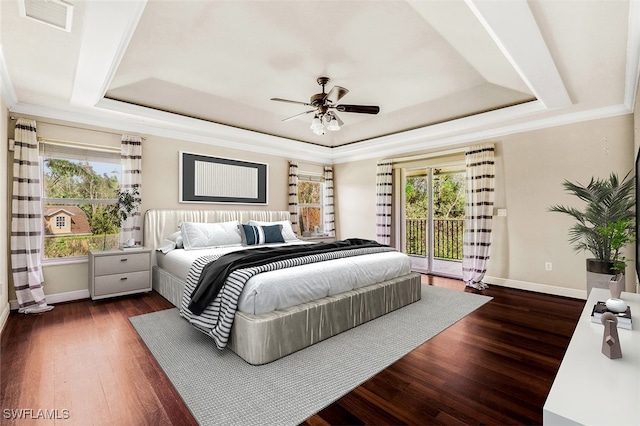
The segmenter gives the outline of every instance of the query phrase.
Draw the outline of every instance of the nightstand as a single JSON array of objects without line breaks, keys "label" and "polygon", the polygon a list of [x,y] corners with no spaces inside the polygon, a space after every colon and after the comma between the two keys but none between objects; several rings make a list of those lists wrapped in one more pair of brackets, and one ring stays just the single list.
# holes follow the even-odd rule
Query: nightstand
[{"label": "nightstand", "polygon": [[304,241],[316,242],[323,243],[333,242],[336,240],[335,237],[329,236],[312,236],[306,237],[300,236],[298,238]]},{"label": "nightstand", "polygon": [[102,251],[93,249],[89,253],[89,287],[90,295],[93,300],[111,297],[152,291],[151,278],[151,249],[125,250],[115,249]]}]

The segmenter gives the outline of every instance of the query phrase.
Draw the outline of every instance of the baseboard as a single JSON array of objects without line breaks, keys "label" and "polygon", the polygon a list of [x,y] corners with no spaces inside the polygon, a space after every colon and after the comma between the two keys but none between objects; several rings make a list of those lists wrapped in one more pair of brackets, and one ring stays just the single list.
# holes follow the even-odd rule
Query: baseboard
[{"label": "baseboard", "polygon": [[561,296],[585,300],[587,299],[587,294],[586,289],[582,290],[554,286],[538,283],[507,279],[497,277],[485,276],[483,282],[490,284],[507,287],[541,293]]},{"label": "baseboard", "polygon": [[0,335],[1,335],[3,331],[10,313],[10,304],[9,303],[5,304],[4,308],[0,314]]},{"label": "baseboard", "polygon": [[[79,290],[61,293],[51,294],[46,295],[47,304],[53,305],[53,304],[66,302],[78,300],[86,299],[90,297],[88,288],[83,290]],[[17,300],[10,300],[10,310],[17,310],[19,306]]]}]

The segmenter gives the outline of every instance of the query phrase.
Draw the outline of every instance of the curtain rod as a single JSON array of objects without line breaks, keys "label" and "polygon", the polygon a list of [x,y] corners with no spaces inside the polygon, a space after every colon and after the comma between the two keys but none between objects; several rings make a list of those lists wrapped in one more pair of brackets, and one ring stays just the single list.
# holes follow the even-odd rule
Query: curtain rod
[{"label": "curtain rod", "polygon": [[[77,126],[75,126],[64,124],[55,123],[39,120],[35,120],[46,124],[64,127],[88,131],[92,131],[102,133],[120,136],[124,135],[122,134],[124,133],[110,132],[110,131],[90,129]],[[9,118],[12,120],[16,120],[21,117],[18,117],[10,116]],[[146,140],[146,138],[141,136],[140,136],[142,140]],[[138,136],[140,135],[135,135]]]}]

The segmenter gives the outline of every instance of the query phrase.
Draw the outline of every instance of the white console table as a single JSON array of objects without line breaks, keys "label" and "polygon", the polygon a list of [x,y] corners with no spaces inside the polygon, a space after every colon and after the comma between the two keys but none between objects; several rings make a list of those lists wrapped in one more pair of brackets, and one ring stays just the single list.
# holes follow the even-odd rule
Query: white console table
[{"label": "white console table", "polygon": [[640,294],[622,292],[621,298],[631,307],[633,330],[618,329],[623,358],[618,359],[610,359],[601,353],[604,326],[591,322],[590,317],[593,306],[597,301],[606,301],[610,296],[609,290],[593,288],[588,298],[543,409],[543,424],[548,425],[640,425]]}]

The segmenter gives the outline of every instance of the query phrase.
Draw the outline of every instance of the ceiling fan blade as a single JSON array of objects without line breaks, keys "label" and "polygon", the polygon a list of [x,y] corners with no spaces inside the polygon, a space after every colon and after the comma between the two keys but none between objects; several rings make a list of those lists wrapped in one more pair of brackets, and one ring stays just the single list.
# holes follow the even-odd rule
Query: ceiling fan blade
[{"label": "ceiling fan blade", "polygon": [[299,104],[307,106],[310,106],[311,104],[304,102],[290,100],[279,98],[271,98],[272,101],[284,102],[288,103]]},{"label": "ceiling fan blade", "polygon": [[334,103],[338,101],[349,92],[347,89],[340,86],[334,86],[330,91],[325,97],[325,100],[331,103]]},{"label": "ceiling fan blade", "polygon": [[379,106],[358,105],[342,104],[336,106],[335,109],[341,112],[358,113],[373,114],[377,114],[380,110]]},{"label": "ceiling fan blade", "polygon": [[299,116],[318,111],[315,109],[312,110],[306,111],[295,115],[284,119],[281,121],[285,122],[293,119]]}]

